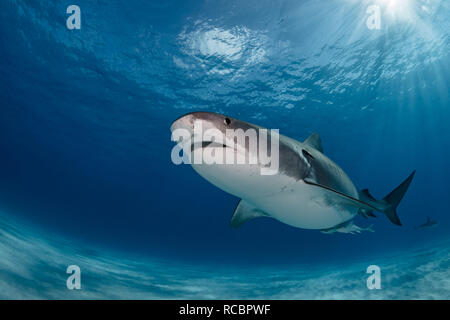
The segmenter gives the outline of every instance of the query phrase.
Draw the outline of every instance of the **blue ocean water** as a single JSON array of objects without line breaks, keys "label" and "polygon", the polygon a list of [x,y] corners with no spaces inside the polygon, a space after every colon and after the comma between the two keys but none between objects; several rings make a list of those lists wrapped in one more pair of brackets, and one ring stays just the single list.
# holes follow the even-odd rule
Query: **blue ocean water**
[{"label": "blue ocean water", "polygon": [[[153,1],[135,0],[113,3],[109,1],[23,1],[5,0],[0,3],[0,205],[1,211],[0,298],[182,298],[449,298],[449,218],[447,202],[450,173],[450,119],[449,99],[450,67],[450,2],[438,0],[220,1],[181,0]],[[238,200],[211,185],[186,165],[176,166],[171,161],[170,123],[183,114],[197,110],[218,112],[269,128],[280,128],[280,133],[302,141],[314,131],[320,133],[326,154],[342,167],[360,189],[369,188],[378,199],[386,195],[416,168],[415,179],[398,209],[403,227],[393,225],[381,214],[370,221],[357,217],[357,225],[374,224],[375,233],[325,235],[313,230],[297,229],[269,219],[254,220],[235,230],[228,223]],[[81,292],[67,292],[65,266],[79,263],[87,284]],[[365,287],[366,266],[379,263],[386,278],[382,291],[372,292]],[[68,30],[66,8],[74,3],[81,8],[81,30]],[[380,9],[380,30],[367,28],[368,7],[375,5]],[[426,221],[427,215],[440,222],[436,228],[418,231],[414,227]],[[218,291],[210,289],[213,280]]]}]

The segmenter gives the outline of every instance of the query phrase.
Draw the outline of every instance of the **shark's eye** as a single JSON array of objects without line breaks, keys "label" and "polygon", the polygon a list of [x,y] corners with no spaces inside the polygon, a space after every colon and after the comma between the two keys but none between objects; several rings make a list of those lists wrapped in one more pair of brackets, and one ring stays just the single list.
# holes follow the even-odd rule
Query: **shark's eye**
[{"label": "shark's eye", "polygon": [[230,125],[231,121],[229,118],[225,118],[224,121],[224,122],[226,125]]}]

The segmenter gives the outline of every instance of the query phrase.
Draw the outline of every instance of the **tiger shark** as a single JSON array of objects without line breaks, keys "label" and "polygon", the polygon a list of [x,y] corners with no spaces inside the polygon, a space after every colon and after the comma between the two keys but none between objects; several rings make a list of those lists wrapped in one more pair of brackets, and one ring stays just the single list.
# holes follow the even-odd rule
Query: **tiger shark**
[{"label": "tiger shark", "polygon": [[431,219],[428,215],[427,218],[426,222],[422,224],[415,227],[416,230],[421,230],[437,226],[438,225],[438,221]]},{"label": "tiger shark", "polygon": [[[368,189],[358,190],[344,171],[334,162],[324,154],[320,136],[315,132],[304,141],[300,142],[280,134],[275,136],[272,130],[268,136],[269,153],[274,154],[277,150],[278,158],[278,169],[275,174],[265,175],[261,174],[261,169],[268,166],[261,158],[254,148],[250,148],[248,140],[230,136],[230,132],[246,132],[252,128],[261,139],[260,129],[263,127],[220,114],[208,112],[191,112],[177,119],[171,124],[172,140],[175,131],[184,130],[189,137],[183,143],[179,143],[181,151],[191,157],[193,151],[202,151],[212,147],[225,150],[237,156],[256,157],[256,163],[235,164],[221,163],[190,163],[197,173],[215,186],[240,199],[231,219],[230,226],[235,228],[252,219],[260,217],[269,217],[291,226],[304,229],[314,229],[328,234],[337,232],[346,233],[358,233],[365,230],[374,232],[372,228],[362,228],[355,225],[353,219],[359,215],[363,217],[375,217],[375,211],[384,213],[393,224],[401,225],[396,209],[406,192],[415,174],[415,170],[396,188],[382,199],[378,200],[371,195]],[[223,134],[224,138],[219,144],[195,133],[195,125],[200,121],[204,128],[212,129]],[[270,141],[276,138],[279,140],[276,151]]]}]

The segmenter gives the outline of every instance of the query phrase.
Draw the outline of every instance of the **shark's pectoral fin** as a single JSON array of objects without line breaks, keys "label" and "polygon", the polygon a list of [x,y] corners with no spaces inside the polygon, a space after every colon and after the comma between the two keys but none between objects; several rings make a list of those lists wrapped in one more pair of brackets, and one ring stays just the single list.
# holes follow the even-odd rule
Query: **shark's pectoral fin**
[{"label": "shark's pectoral fin", "polygon": [[235,210],[230,222],[230,226],[233,228],[236,228],[240,226],[247,221],[259,217],[269,216],[266,213],[260,210],[252,205],[248,202],[244,200],[240,200]]},{"label": "shark's pectoral fin", "polygon": [[310,146],[323,153],[323,149],[321,139],[318,133],[312,133],[304,142],[304,144],[306,144]]}]

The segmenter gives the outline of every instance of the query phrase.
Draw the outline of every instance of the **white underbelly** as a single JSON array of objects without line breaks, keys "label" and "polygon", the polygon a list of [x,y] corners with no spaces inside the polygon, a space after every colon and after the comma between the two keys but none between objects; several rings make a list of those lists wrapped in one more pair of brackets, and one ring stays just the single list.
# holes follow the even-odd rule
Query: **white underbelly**
[{"label": "white underbelly", "polygon": [[249,199],[254,205],[263,210],[272,217],[284,223],[295,227],[307,229],[328,229],[353,218],[357,213],[357,209],[350,207],[343,207],[333,203],[333,200],[328,191],[322,191],[320,188],[306,184],[302,181],[298,181],[293,185],[289,185],[281,192],[268,196],[259,198]]},{"label": "white underbelly", "polygon": [[231,194],[248,201],[272,217],[284,223],[295,227],[307,229],[328,229],[351,219],[358,213],[354,207],[344,207],[338,204],[338,196],[319,187],[312,186],[284,175],[265,176],[260,174],[259,167],[255,165],[193,165],[194,169],[203,177],[219,188]]}]

